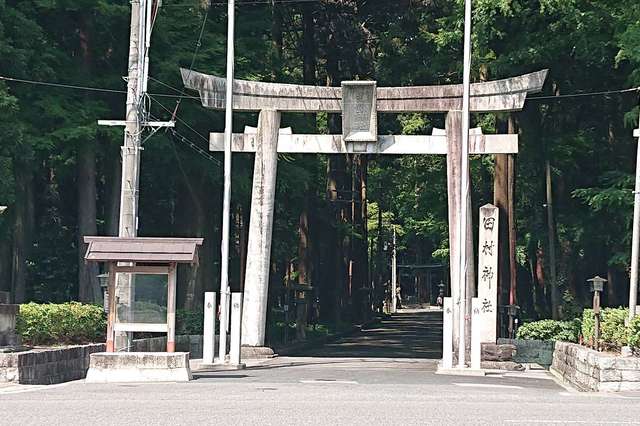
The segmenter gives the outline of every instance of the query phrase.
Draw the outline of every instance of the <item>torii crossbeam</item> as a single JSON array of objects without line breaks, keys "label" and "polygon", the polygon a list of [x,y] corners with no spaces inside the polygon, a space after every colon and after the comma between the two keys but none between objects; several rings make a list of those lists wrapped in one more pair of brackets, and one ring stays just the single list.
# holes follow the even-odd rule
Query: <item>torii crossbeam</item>
[{"label": "torii crossbeam", "polygon": [[[278,152],[339,154],[343,153],[376,154],[447,154],[447,164],[450,257],[455,259],[458,252],[457,224],[461,217],[460,202],[461,129],[462,85],[399,87],[378,88],[375,82],[343,82],[341,87],[326,87],[233,80],[233,109],[237,111],[260,111],[257,130],[233,135],[232,150],[236,152],[256,152],[255,160],[246,268],[242,336],[243,345],[256,346],[264,345],[274,200]],[[471,85],[470,108],[472,112],[505,112],[521,110],[528,94],[540,92],[546,78],[547,69],[516,77]],[[380,136],[377,132],[377,112],[386,113],[420,112],[429,113],[447,113],[446,128],[428,136]],[[312,112],[343,113],[343,135],[302,135],[279,131],[281,112]],[[204,107],[223,111],[225,106],[226,79],[181,68],[184,86],[198,91]],[[518,135],[485,135],[475,132],[470,135],[469,154],[518,153]],[[211,133],[210,138],[210,150],[222,152],[223,138],[221,133]],[[450,262],[451,283],[459,283],[459,264]],[[453,284],[450,292],[454,301],[462,292]],[[472,258],[473,243],[471,238],[466,248],[468,258]],[[473,235],[471,221],[467,221],[469,235]],[[474,290],[474,279],[466,279]],[[471,218],[471,208],[469,203],[467,214]],[[474,277],[474,270],[469,270],[469,277]],[[475,290],[467,293],[470,300]],[[454,324],[460,319],[456,313]]]}]

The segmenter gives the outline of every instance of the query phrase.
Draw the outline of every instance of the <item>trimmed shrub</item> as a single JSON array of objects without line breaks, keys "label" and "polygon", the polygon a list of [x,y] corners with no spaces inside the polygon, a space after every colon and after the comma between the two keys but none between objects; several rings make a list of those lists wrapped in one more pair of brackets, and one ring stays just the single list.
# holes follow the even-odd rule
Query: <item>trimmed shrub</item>
[{"label": "trimmed shrub", "polygon": [[555,341],[577,342],[580,331],[580,321],[577,319],[570,321],[559,321],[547,319],[524,324],[517,330],[517,339],[532,340]]},{"label": "trimmed shrub", "polygon": [[[605,308],[601,310],[601,330],[600,343],[604,348],[613,349],[617,349],[628,344],[629,340],[629,328],[624,324],[628,314],[628,310],[624,308]],[[594,347],[594,333],[595,321],[592,308],[583,310],[582,331],[584,343]]]},{"label": "trimmed shrub", "polygon": [[83,304],[76,302],[70,302],[61,304],[44,304],[30,303],[21,305],[16,325],[17,333],[21,336],[24,343],[30,345],[43,345],[78,344],[94,342],[104,342],[106,327],[106,316],[102,306]]},{"label": "trimmed shrub", "polygon": [[628,328],[628,344],[636,350],[640,350],[640,316],[635,316],[631,322]]},{"label": "trimmed shrub", "polygon": [[[178,309],[176,312],[176,334],[181,335],[202,335],[204,327],[203,323],[204,321],[204,313],[201,311],[193,311],[182,309]],[[216,330],[219,330],[219,325],[216,319]]]}]

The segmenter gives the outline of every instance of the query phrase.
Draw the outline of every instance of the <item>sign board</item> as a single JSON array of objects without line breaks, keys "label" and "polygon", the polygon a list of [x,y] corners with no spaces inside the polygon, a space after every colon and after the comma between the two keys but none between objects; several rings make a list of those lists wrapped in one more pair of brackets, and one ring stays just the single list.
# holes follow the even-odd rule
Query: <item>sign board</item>
[{"label": "sign board", "polygon": [[498,272],[498,228],[499,210],[495,205],[487,204],[480,208],[479,222],[478,271],[478,277],[479,325],[481,342],[496,342],[497,324],[497,314],[498,302],[497,298]]},{"label": "sign board", "polygon": [[[377,132],[377,113],[376,106],[377,98],[376,93],[377,87],[375,81],[344,81],[342,84],[342,115],[343,137],[344,142],[363,143],[377,142],[378,137]],[[366,148],[366,144],[357,144],[362,146]]]}]

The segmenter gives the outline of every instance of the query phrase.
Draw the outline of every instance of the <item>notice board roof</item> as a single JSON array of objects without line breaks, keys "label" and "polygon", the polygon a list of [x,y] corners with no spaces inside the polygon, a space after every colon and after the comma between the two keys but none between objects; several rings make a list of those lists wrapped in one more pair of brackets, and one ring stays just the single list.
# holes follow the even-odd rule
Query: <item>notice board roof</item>
[{"label": "notice board roof", "polygon": [[88,245],[85,257],[86,261],[107,262],[128,262],[151,263],[197,263],[197,249],[203,242],[203,238],[160,238],[140,237],[132,238],[110,237],[98,237],[88,236],[83,239]]}]

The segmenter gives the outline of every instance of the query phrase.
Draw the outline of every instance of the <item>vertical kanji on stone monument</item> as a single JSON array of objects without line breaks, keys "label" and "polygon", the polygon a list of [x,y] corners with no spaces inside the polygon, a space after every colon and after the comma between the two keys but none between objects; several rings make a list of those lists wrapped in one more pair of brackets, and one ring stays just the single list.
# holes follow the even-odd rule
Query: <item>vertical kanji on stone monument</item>
[{"label": "vertical kanji on stone monument", "polygon": [[499,209],[490,203],[480,207],[479,220],[478,270],[478,296],[480,307],[479,326],[481,330],[480,337],[482,342],[490,342],[495,343],[497,335],[498,282],[498,245]]}]

